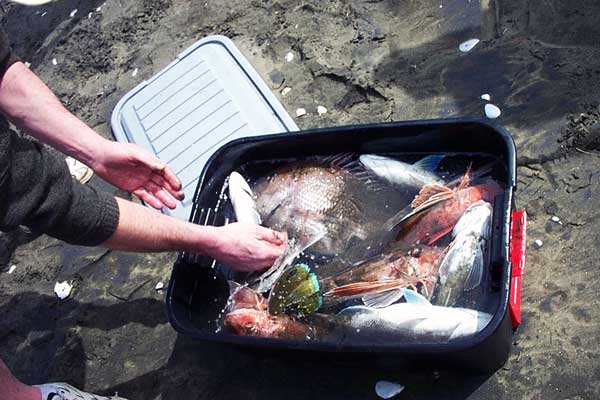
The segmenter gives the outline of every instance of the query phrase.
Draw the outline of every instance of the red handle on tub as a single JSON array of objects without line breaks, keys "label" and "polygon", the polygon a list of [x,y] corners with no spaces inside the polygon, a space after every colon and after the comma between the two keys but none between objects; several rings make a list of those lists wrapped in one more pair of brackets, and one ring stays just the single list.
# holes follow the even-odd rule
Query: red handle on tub
[{"label": "red handle on tub", "polygon": [[510,290],[509,307],[510,316],[512,321],[513,328],[519,327],[521,320],[521,299],[522,277],[525,271],[526,234],[527,215],[525,210],[512,212],[510,243],[510,259],[512,266]]}]

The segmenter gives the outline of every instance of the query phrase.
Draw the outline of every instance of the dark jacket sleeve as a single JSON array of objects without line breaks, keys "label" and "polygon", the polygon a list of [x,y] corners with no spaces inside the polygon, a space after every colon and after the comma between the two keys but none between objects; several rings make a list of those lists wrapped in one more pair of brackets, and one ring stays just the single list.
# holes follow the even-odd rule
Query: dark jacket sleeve
[{"label": "dark jacket sleeve", "polygon": [[10,44],[7,36],[4,30],[0,28],[0,76],[3,76],[6,70],[13,64],[17,61],[19,61],[19,58],[15,56],[12,52],[10,48]]},{"label": "dark jacket sleeve", "polygon": [[[23,224],[38,233],[45,233],[73,244],[86,245],[96,245],[105,241],[116,231],[119,215],[118,205],[115,198],[106,193],[102,193],[73,179],[63,158],[55,154],[37,142],[21,137],[9,129],[6,119],[0,116],[0,230],[9,230]],[[17,59],[12,54],[5,34],[0,28],[0,78]]]},{"label": "dark jacket sleeve", "polygon": [[23,138],[10,130],[0,129],[0,230],[9,230],[23,224],[35,232],[44,233],[73,244],[93,246],[104,242],[116,231],[119,215],[118,205],[114,197],[82,184],[72,178],[64,159],[54,154],[37,142]]}]

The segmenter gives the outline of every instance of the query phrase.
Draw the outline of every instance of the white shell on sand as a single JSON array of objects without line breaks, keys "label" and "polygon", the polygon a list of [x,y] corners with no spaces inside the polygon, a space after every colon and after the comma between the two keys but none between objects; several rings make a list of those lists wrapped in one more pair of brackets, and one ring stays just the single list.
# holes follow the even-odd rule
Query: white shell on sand
[{"label": "white shell on sand", "polygon": [[394,382],[384,381],[378,381],[375,386],[375,391],[377,395],[381,398],[385,399],[389,399],[397,395],[404,390],[404,386]]},{"label": "white shell on sand", "polygon": [[155,290],[160,291],[164,288],[164,284],[162,282],[158,282],[155,287]]},{"label": "white shell on sand", "polygon": [[326,111],[328,111],[326,107],[318,105],[320,106],[317,107],[317,111],[319,115],[323,115],[324,114],[328,112]]},{"label": "white shell on sand", "polygon": [[534,247],[537,249],[541,248],[543,246],[543,242],[540,240],[538,239],[534,241]]},{"label": "white shell on sand", "polygon": [[491,96],[488,94],[482,94],[481,97],[482,100],[489,101],[491,100]]},{"label": "white shell on sand", "polygon": [[285,57],[285,58],[287,62],[291,62],[294,58],[294,54],[292,52],[288,52]]},{"label": "white shell on sand", "polygon": [[8,271],[8,274],[12,274],[15,270],[16,269],[16,265],[12,264],[14,265],[11,265]]},{"label": "white shell on sand", "polygon": [[484,111],[487,118],[493,119],[498,118],[501,114],[501,110],[496,106],[493,104],[489,103],[484,106]]},{"label": "white shell on sand", "polygon": [[281,95],[284,96],[286,95],[292,90],[291,87],[286,87],[281,90]]},{"label": "white shell on sand", "polygon": [[66,281],[62,282],[56,282],[54,289],[55,294],[62,300],[66,298],[70,295],[72,288],[72,284],[69,282]]},{"label": "white shell on sand", "polygon": [[138,72],[138,68],[135,68],[133,72],[132,73],[132,77],[135,77],[136,76]]},{"label": "white shell on sand", "polygon": [[52,59],[52,64],[56,66],[58,63],[57,59],[55,58]]},{"label": "white shell on sand", "polygon": [[464,42],[459,45],[459,50],[462,52],[466,53],[472,50],[480,41],[479,39],[474,38],[468,40]]},{"label": "white shell on sand", "polygon": [[296,111],[296,116],[299,117],[306,115],[307,112],[306,111],[304,108],[298,108]]},{"label": "white shell on sand", "polygon": [[70,16],[71,18],[75,16],[77,14],[78,10],[77,9],[73,9],[75,10],[71,11]]},{"label": "white shell on sand", "polygon": [[45,4],[51,1],[52,0],[13,0],[13,2],[20,4],[32,6],[41,5]]}]

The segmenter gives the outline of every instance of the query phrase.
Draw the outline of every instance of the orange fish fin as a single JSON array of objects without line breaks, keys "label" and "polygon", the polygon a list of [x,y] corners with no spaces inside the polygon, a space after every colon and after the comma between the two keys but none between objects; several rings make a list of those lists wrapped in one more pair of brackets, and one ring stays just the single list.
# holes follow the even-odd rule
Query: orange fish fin
[{"label": "orange fish fin", "polygon": [[446,228],[429,237],[427,242],[428,246],[433,244],[444,236],[449,233],[453,230],[454,226],[450,226]]},{"label": "orange fish fin", "polygon": [[428,184],[423,187],[415,197],[412,203],[411,202],[411,207],[415,209],[422,207],[426,207],[428,203],[441,199],[445,200],[450,198],[454,196],[454,192],[452,190],[445,186],[437,184]]},{"label": "orange fish fin", "polygon": [[406,281],[402,279],[395,279],[391,280],[384,280],[364,282],[357,282],[337,287],[325,293],[324,296],[329,297],[343,297],[361,295],[372,293],[377,293],[399,287],[406,286]]},{"label": "orange fish fin", "polygon": [[472,175],[472,164],[470,164],[465,174],[462,178],[458,186],[457,185],[457,190],[461,190],[465,188],[470,184]]}]

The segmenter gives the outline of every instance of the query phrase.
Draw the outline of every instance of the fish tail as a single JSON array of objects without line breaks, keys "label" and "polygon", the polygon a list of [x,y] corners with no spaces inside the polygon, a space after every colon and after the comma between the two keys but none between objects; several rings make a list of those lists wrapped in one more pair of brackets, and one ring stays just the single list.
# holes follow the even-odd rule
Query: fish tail
[{"label": "fish tail", "polygon": [[275,283],[269,296],[268,309],[272,315],[293,314],[307,315],[313,313],[321,307],[322,301],[319,282],[315,274],[311,272],[309,267],[304,264],[299,264],[286,269]]}]

